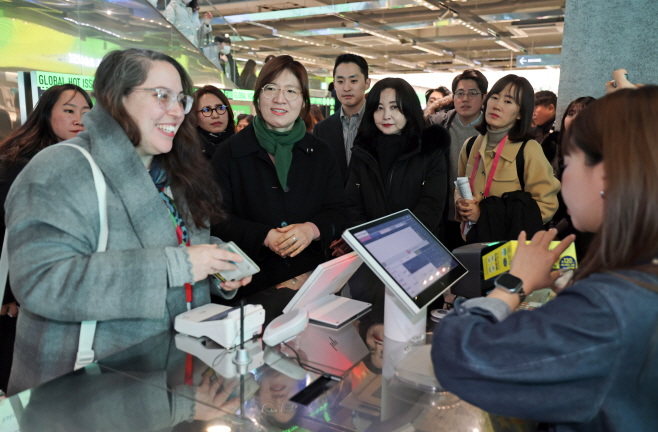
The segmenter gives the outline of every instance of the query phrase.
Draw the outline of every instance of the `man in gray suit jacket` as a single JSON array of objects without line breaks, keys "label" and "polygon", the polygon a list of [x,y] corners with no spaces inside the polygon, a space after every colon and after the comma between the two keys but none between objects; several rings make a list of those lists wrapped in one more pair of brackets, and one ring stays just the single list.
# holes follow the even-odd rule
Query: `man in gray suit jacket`
[{"label": "man in gray suit jacket", "polygon": [[368,76],[368,64],[363,57],[352,54],[342,54],[336,58],[333,74],[335,90],[342,107],[328,118],[316,124],[313,131],[314,135],[327,143],[335,153],[338,161],[344,183],[346,183],[349,175],[349,164],[351,156],[351,150],[361,122],[365,108],[365,91],[370,87],[370,80]]}]

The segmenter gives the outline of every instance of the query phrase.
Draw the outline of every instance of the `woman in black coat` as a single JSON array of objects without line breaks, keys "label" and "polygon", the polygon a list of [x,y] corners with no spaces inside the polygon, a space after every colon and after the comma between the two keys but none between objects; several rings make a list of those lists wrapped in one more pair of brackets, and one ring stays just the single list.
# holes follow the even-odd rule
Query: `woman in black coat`
[{"label": "woman in black coat", "polygon": [[[376,83],[367,97],[365,110],[359,133],[355,139],[346,191],[350,212],[350,226],[358,225],[404,209],[409,209],[435,236],[439,237],[441,221],[448,190],[447,160],[450,141],[449,133],[441,126],[433,125],[423,131],[423,115],[419,100],[414,90],[405,80],[398,78],[386,78]],[[372,302],[372,284],[376,279],[369,278],[369,282],[357,283],[349,282],[353,297]],[[332,245],[335,255],[342,255],[348,248],[342,240]],[[359,273],[370,273],[365,267]],[[354,290],[365,291],[358,294]]]},{"label": "woman in black coat", "polygon": [[359,134],[355,140],[346,192],[350,209],[350,226],[361,224],[407,208],[434,234],[438,234],[447,191],[447,174],[446,161],[450,138],[444,127],[435,125],[423,130],[422,110],[417,95],[407,82],[399,78],[386,78],[376,83],[368,95],[364,115]]},{"label": "woman in black coat", "polygon": [[235,128],[234,115],[228,99],[220,89],[211,85],[207,85],[195,91],[194,98],[194,103],[191,110],[196,114],[197,131],[201,143],[204,156],[210,161],[219,144],[233,136],[235,132]]},{"label": "woman in black coat", "polygon": [[[265,65],[259,76],[253,101],[257,114],[252,123],[219,147],[212,160],[216,180],[222,191],[227,219],[213,228],[213,233],[226,241],[233,241],[258,264],[261,270],[246,289],[241,290],[236,298],[242,298],[291,279],[294,287],[295,277],[311,270],[328,258],[329,246],[346,229],[347,211],[340,171],[334,156],[328,145],[306,132],[302,117],[308,112],[310,105],[307,74],[303,66],[289,56],[278,56]],[[286,304],[280,301],[281,308]]]}]

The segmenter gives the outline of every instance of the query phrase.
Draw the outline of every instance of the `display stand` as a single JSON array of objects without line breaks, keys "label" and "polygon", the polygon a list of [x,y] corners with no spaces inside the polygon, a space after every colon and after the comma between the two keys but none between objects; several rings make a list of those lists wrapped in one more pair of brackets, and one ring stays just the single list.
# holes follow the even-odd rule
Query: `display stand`
[{"label": "display stand", "polygon": [[427,313],[427,308],[422,309],[420,313],[415,314],[408,309],[387,286],[385,293],[384,326],[384,362],[383,366],[381,420],[385,421],[401,413],[399,399],[390,393],[390,384],[395,375],[396,364],[391,359],[392,355],[410,342],[424,336],[425,332]]},{"label": "display stand", "polygon": [[407,342],[425,333],[427,314],[427,308],[422,309],[417,315],[410,311],[398,298],[387,285],[385,293],[384,330],[384,335],[389,339],[400,342]]}]

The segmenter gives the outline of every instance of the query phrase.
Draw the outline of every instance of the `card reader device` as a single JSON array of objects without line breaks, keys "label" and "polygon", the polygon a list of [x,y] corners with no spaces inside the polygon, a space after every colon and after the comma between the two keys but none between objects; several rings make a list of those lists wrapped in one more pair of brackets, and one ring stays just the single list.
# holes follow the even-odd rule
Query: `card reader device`
[{"label": "card reader device", "polygon": [[308,311],[310,323],[317,326],[339,329],[370,311],[372,304],[336,295],[361,265],[363,261],[355,251],[318,265],[311,275],[282,311],[286,313],[305,307]]},{"label": "card reader device", "polygon": [[[205,336],[227,349],[234,347],[240,343],[240,308],[213,304],[207,304],[179,315],[175,318],[174,327],[177,332],[198,338]],[[261,333],[263,324],[265,320],[265,311],[261,305],[244,305],[244,323],[243,334],[246,341]]]}]

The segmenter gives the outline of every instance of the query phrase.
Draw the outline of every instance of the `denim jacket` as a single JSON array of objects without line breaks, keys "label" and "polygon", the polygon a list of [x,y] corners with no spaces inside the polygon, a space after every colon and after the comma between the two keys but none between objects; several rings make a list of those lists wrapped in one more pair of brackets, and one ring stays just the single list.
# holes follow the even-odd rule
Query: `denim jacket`
[{"label": "denim jacket", "polygon": [[[554,424],[555,431],[658,431],[658,294],[607,272],[593,275],[574,284],[544,306],[536,310],[511,313],[508,306],[498,299],[474,299],[456,304],[455,310],[438,323],[434,332],[432,359],[436,376],[443,387],[466,401],[492,413]],[[651,284],[658,284],[658,277],[636,271],[624,271],[618,273]],[[653,353],[649,351],[653,339]]]}]

